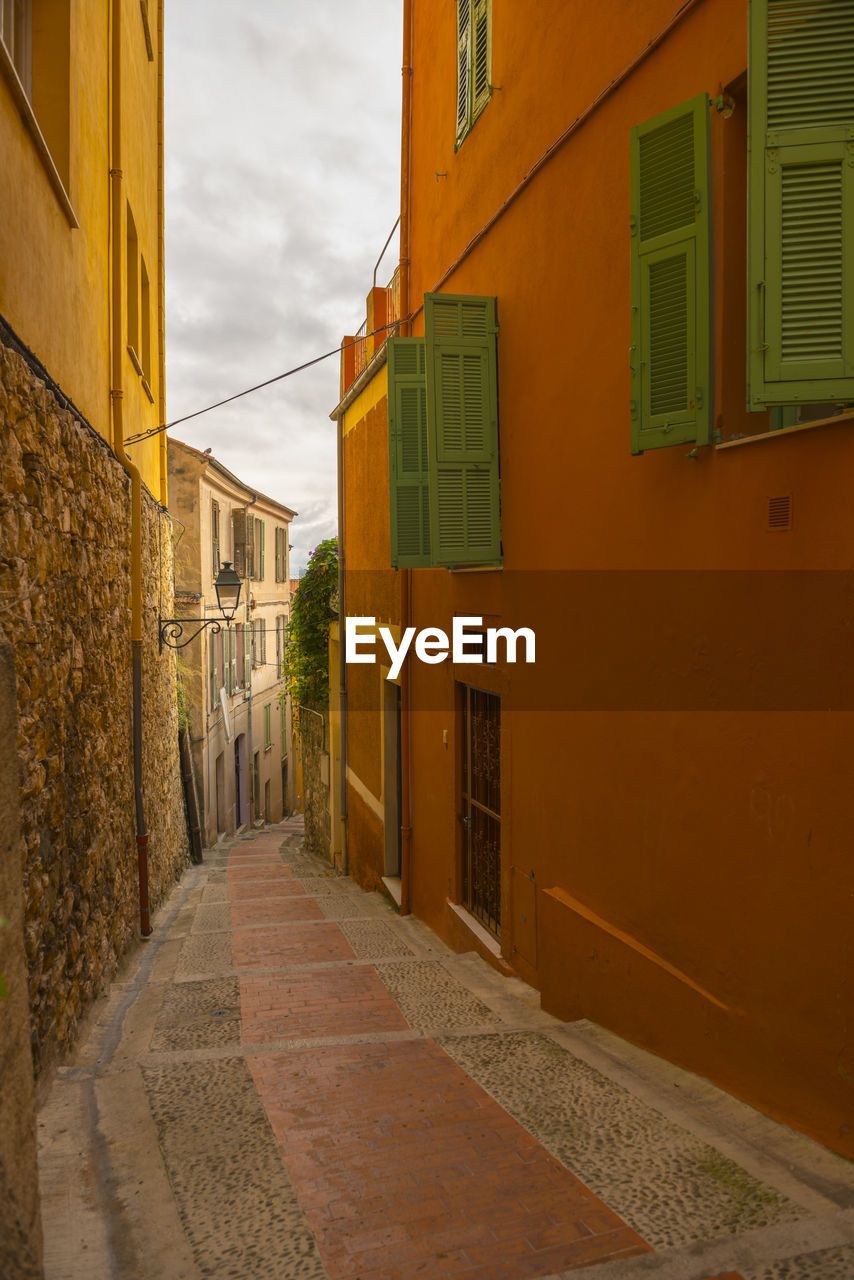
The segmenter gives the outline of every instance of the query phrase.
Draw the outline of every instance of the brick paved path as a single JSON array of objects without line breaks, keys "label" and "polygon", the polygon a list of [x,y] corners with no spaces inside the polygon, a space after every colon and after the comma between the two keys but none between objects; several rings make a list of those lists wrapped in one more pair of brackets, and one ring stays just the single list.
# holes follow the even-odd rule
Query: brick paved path
[{"label": "brick paved path", "polygon": [[[232,852],[228,869],[229,890],[242,931],[234,934],[235,969],[239,970],[243,1045],[256,1046],[296,1037],[305,1047],[254,1053],[247,1061],[331,1280],[466,1276],[474,1280],[514,1280],[642,1252],[650,1247],[462,1071],[433,1039],[393,1041],[382,1033],[406,1031],[409,1025],[372,964],[360,963],[339,924],[322,915],[323,892],[314,897],[276,855],[281,836],[262,836]],[[268,928],[271,909],[305,902],[305,914]],[[328,1044],[329,1037],[353,1042]]]},{"label": "brick paved path", "polygon": [[535,991],[494,971],[473,955],[454,956],[426,927],[304,854],[298,821],[208,850],[155,920],[155,933],[111,991],[73,1064],[62,1068],[41,1118],[41,1163],[47,1280],[485,1280],[592,1276],[604,1280],[854,1280],[854,1169],[698,1080],[586,1023],[563,1024],[541,1012]]}]

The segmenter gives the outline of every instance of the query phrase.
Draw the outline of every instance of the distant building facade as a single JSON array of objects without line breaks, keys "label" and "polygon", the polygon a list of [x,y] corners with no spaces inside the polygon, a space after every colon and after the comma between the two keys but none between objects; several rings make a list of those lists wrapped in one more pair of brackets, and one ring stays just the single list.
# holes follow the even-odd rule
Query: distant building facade
[{"label": "distant building facade", "polygon": [[179,670],[186,689],[190,720],[190,738],[204,843],[259,821],[276,822],[294,806],[295,782],[289,775],[290,712],[281,671],[290,610],[289,527],[295,512],[244,484],[216,459],[170,437],[168,444],[170,479],[170,511],[184,527],[175,551],[176,617],[218,619],[220,615],[214,586],[222,564],[232,563],[244,582],[235,619],[216,633],[208,627],[180,651]]}]

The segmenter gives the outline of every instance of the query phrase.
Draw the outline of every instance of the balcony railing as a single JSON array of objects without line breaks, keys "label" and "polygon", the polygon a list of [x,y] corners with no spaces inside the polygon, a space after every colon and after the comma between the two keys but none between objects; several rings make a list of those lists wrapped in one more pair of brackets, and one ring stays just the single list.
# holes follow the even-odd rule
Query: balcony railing
[{"label": "balcony railing", "polygon": [[364,371],[376,353],[381,349],[388,337],[396,331],[401,319],[400,270],[399,265],[388,284],[383,287],[376,285],[376,277],[379,266],[397,227],[397,222],[386,243],[374,270],[374,283],[367,300],[367,315],[356,334],[345,338],[342,345],[341,360],[341,396],[345,394],[349,387]]}]

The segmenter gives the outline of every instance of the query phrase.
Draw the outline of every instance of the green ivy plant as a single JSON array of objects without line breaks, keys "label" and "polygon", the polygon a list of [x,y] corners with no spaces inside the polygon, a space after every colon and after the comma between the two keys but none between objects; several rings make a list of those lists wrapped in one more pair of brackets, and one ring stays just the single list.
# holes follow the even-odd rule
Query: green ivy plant
[{"label": "green ivy plant", "polygon": [[338,593],[338,539],[333,537],[320,543],[311,554],[305,574],[300,580],[293,602],[284,653],[283,671],[293,703],[322,711],[327,708],[329,699],[328,640],[330,623],[337,615]]}]

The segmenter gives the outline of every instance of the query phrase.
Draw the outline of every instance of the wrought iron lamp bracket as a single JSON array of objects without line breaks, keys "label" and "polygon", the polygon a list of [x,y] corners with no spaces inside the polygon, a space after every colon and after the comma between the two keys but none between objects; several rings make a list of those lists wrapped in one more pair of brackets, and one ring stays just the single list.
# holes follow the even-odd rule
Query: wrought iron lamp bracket
[{"label": "wrought iron lamp bracket", "polygon": [[[191,643],[204,630],[210,626],[212,634],[219,634],[222,630],[223,620],[207,619],[161,619],[159,621],[159,641],[161,654],[164,646],[176,649],[180,649]],[[195,628],[192,633],[183,638],[185,633],[185,627]]]}]

